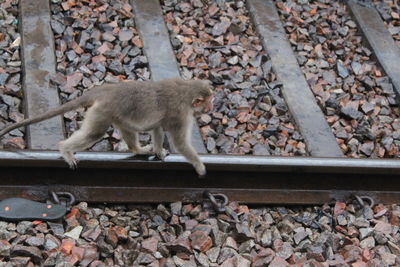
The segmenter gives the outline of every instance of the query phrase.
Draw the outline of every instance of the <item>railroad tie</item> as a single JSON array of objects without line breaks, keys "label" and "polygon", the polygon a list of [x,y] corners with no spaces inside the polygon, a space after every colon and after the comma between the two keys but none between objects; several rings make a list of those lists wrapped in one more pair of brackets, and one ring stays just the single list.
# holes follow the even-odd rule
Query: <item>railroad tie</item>
[{"label": "railroad tie", "polygon": [[[144,53],[147,57],[151,74],[153,80],[157,81],[163,79],[180,77],[180,73],[177,64],[176,58],[171,45],[168,32],[164,20],[160,4],[158,0],[133,0],[131,4],[135,13],[135,17],[137,28],[143,44]],[[207,153],[196,121],[195,123],[194,121],[192,131],[192,143],[195,149],[199,153]],[[176,150],[173,146],[167,133],[171,152],[176,152]]]},{"label": "railroad tie", "polygon": [[[22,62],[24,71],[23,86],[25,97],[25,117],[34,117],[60,105],[60,102],[56,86],[50,84],[50,77],[56,73],[56,64],[53,34],[50,25],[50,9],[48,0],[20,0],[20,12],[22,44]],[[51,119],[27,126],[27,144],[30,149],[57,150],[59,141],[64,139],[64,128],[62,116],[58,116]]]},{"label": "railroad tie", "polygon": [[400,97],[400,47],[395,42],[383,22],[380,16],[375,8],[362,6],[353,1],[348,1],[347,3],[353,16],[366,40],[383,69],[390,78],[395,90],[395,92],[398,98]]},{"label": "railroad tie", "polygon": [[298,64],[291,47],[288,41],[273,1],[257,0],[248,0],[247,2],[250,13],[257,31],[261,38],[263,46],[271,58],[272,66],[276,74],[278,79],[283,85],[282,93],[285,99],[291,113],[300,131],[304,137],[309,152],[312,156],[325,157],[343,157],[343,153],[340,148],[321,110],[317,104],[309,86]]}]

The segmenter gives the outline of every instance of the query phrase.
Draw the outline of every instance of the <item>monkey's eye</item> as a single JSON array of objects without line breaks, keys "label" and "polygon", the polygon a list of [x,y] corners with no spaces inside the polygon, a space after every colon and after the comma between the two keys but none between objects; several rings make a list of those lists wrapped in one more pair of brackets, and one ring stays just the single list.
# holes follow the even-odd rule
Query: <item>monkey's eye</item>
[{"label": "monkey's eye", "polygon": [[195,98],[192,103],[193,106],[196,107],[197,107],[203,104],[204,100],[204,98],[200,97],[196,98]]}]

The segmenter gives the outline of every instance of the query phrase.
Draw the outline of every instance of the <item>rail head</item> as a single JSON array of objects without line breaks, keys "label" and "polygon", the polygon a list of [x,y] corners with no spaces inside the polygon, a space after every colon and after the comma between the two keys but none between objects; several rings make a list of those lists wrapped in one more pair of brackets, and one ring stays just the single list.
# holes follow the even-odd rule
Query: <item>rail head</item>
[{"label": "rail head", "polygon": [[[277,172],[288,173],[292,172],[313,173],[350,173],[381,174],[400,174],[400,160],[396,159],[365,159],[343,158],[301,157],[248,156],[238,155],[200,155],[201,160],[206,164],[209,171],[225,171],[270,172]],[[150,156],[135,156],[131,153],[111,152],[80,152],[75,156],[79,161],[78,168],[98,168],[129,169],[186,170],[191,168],[182,155],[172,154],[166,157],[164,161],[155,160]],[[19,151],[0,151],[0,168],[9,167],[39,167],[66,168],[67,166],[58,152],[52,151],[32,151],[23,150]]]}]

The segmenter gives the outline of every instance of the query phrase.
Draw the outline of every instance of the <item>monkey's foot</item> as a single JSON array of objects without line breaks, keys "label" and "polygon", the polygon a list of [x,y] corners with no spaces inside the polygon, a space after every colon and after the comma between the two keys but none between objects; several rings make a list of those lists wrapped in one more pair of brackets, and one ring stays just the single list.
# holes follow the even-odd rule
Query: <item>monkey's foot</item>
[{"label": "monkey's foot", "polygon": [[131,150],[134,154],[143,155],[148,155],[153,154],[152,149],[153,149],[152,145],[147,145],[142,147],[132,148]]},{"label": "monkey's foot", "polygon": [[156,157],[160,159],[160,160],[164,160],[165,158],[169,153],[169,151],[163,148],[162,149],[160,152],[157,152],[155,153]]}]

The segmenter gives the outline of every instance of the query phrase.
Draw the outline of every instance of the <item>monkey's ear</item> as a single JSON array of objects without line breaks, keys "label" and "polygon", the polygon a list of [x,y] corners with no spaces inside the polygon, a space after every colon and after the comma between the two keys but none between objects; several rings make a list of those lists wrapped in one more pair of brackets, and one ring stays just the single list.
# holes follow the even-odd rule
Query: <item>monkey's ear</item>
[{"label": "monkey's ear", "polygon": [[192,106],[194,107],[198,107],[202,105],[204,102],[204,98],[202,97],[196,97],[192,102]]}]

